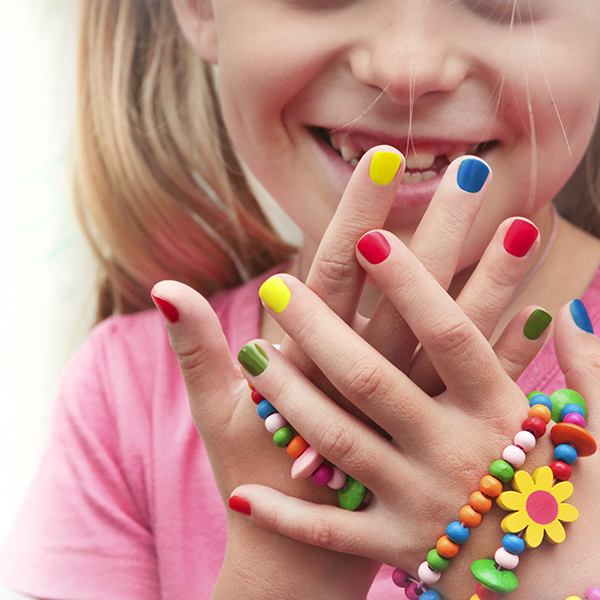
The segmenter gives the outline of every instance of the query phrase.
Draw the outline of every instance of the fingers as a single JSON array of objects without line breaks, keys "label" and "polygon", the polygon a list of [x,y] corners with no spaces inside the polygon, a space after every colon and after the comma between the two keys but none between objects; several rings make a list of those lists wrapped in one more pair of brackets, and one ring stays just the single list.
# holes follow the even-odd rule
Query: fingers
[{"label": "fingers", "polygon": [[[505,221],[500,225],[484,254],[457,299],[457,303],[487,340],[491,337],[500,319],[512,300],[519,285],[539,247],[539,232],[533,223],[525,219],[518,218]],[[420,352],[415,358],[410,371],[411,378],[430,394],[435,395],[443,391],[443,386],[430,361],[424,352]]]},{"label": "fingers", "polygon": [[[426,212],[408,246],[443,289],[448,289],[457,268],[464,243],[475,219],[491,180],[490,170],[486,163],[477,157],[461,157],[450,164]],[[365,336],[386,358],[405,372],[417,342],[389,299],[384,296],[380,302],[367,327]],[[468,185],[465,181],[466,176],[477,181]]]},{"label": "fingers", "polygon": [[[357,418],[349,414],[319,390],[281,353],[264,341],[257,341],[246,345],[239,355],[240,362],[245,369],[244,374],[251,383],[277,410],[290,424],[319,454],[375,492],[380,485],[380,479],[373,477],[376,465],[379,469],[389,468],[392,473],[398,466],[399,452],[391,443]],[[292,477],[297,478],[293,470]]]},{"label": "fingers", "polygon": [[[155,285],[152,291],[153,300],[165,319],[171,345],[177,357],[187,388],[192,414],[197,425],[203,429],[200,433],[208,435],[218,435],[218,430],[227,425],[244,384],[239,369],[232,356],[218,319],[210,305],[202,296],[186,285],[173,281],[164,281]],[[214,398],[213,394],[217,394],[221,403],[217,410],[211,409],[214,403],[202,401],[207,398]],[[231,409],[224,409],[223,404],[231,403]]]}]

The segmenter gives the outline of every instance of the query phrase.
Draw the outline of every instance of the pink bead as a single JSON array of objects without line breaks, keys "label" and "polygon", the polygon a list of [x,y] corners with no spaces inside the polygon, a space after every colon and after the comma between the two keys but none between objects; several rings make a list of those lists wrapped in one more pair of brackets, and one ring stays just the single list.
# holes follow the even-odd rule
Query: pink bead
[{"label": "pink bead", "polygon": [[330,465],[326,464],[321,464],[312,475],[312,479],[315,484],[320,485],[324,485],[328,483],[331,479],[333,475],[333,469]]},{"label": "pink bead", "polygon": [[401,588],[405,588],[409,585],[411,576],[406,571],[396,568],[393,572],[392,577],[392,581],[396,586]]},{"label": "pink bead", "polygon": [[532,450],[536,445],[536,439],[534,435],[529,431],[519,431],[514,438],[514,445],[520,447],[526,453]]},{"label": "pink bead", "polygon": [[441,577],[442,573],[438,571],[433,570],[429,565],[427,561],[425,561],[418,567],[418,576],[421,581],[426,584],[433,584],[438,582]]},{"label": "pink bead", "polygon": [[279,413],[275,413],[268,416],[264,423],[266,428],[270,433],[274,433],[280,429],[288,425],[288,423],[284,417]]},{"label": "pink bead", "polygon": [[585,419],[581,414],[577,413],[568,413],[563,420],[563,423],[569,423],[577,425],[581,427],[585,428],[586,424]]},{"label": "pink bead", "polygon": [[600,600],[600,588],[596,587],[595,587],[587,589],[584,599],[585,600]]},{"label": "pink bead", "polygon": [[501,567],[505,569],[511,570],[517,567],[519,563],[519,557],[516,555],[509,552],[502,547],[496,551],[494,558],[497,564]]},{"label": "pink bead", "polygon": [[408,599],[409,600],[419,600],[420,596],[419,592],[418,591],[417,583],[413,582],[411,582],[405,590],[405,594]]},{"label": "pink bead", "polygon": [[292,466],[291,475],[292,479],[303,479],[307,478],[314,473],[319,466],[323,463],[324,459],[313,447],[308,446],[306,450],[295,460]]},{"label": "pink bead", "polygon": [[331,479],[327,484],[330,488],[335,490],[340,489],[345,485],[347,479],[347,475],[337,467],[333,467],[333,475]]},{"label": "pink bead", "polygon": [[503,459],[514,467],[519,467],[523,465],[526,459],[525,452],[513,444],[505,448],[502,455]]}]

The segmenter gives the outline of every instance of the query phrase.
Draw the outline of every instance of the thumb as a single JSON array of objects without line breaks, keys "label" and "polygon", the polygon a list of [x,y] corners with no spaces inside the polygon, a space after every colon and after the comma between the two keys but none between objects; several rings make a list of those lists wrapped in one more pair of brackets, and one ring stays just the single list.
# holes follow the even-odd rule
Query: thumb
[{"label": "thumb", "polygon": [[187,390],[193,419],[201,435],[222,429],[229,421],[242,390],[247,386],[231,354],[226,339],[217,316],[206,299],[190,287],[176,281],[162,281],[154,286],[151,293],[153,301],[165,319],[165,323],[172,348],[177,357]]},{"label": "thumb", "polygon": [[[593,331],[593,327],[585,307],[580,300],[575,300],[569,304],[562,307],[556,318],[554,340],[556,353],[559,364],[565,376],[567,387],[576,391],[582,395],[588,403],[593,403],[597,408],[600,395],[600,341]],[[589,416],[597,415],[597,409]]]}]

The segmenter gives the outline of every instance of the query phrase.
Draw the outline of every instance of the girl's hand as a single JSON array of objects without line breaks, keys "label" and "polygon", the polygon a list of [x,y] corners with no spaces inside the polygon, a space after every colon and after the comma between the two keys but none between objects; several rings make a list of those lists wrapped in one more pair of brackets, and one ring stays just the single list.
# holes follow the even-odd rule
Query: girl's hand
[{"label": "girl's hand", "polygon": [[[245,375],[320,454],[373,491],[375,499],[367,509],[355,514],[329,506],[317,506],[255,486],[241,487],[232,493],[249,501],[254,522],[306,542],[344,552],[352,552],[414,572],[475,489],[493,461],[501,457],[527,414],[528,403],[480,331],[400,241],[387,232],[374,232],[361,239],[359,261],[393,303],[422,344],[447,389],[432,399],[339,319],[324,303],[296,280],[284,274],[263,288],[263,300],[272,305],[283,283],[290,291],[288,303],[280,303],[274,316],[340,392],[396,441],[396,446],[355,417],[350,416],[307,380],[291,362],[264,342],[258,342],[268,358],[268,366],[259,376]],[[465,576],[471,559],[486,556],[502,536],[495,516],[481,526],[483,544],[469,544],[469,552],[453,559],[454,567],[441,579],[451,595],[473,593],[472,580]],[[513,221],[502,224],[487,253],[488,258],[502,252],[504,238]],[[531,309],[520,312],[509,327],[522,330]],[[541,464],[547,464],[548,456],[540,443]],[[505,264],[518,259],[506,252]],[[582,388],[572,376],[568,384]]]}]

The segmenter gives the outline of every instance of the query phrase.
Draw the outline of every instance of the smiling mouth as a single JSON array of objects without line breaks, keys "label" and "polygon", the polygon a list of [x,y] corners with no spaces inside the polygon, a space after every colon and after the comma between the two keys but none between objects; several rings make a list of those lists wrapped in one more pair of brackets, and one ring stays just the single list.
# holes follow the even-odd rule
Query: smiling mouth
[{"label": "smiling mouth", "polygon": [[[408,184],[414,184],[424,182],[443,174],[451,162],[462,156],[469,155],[480,155],[497,144],[497,139],[474,144],[461,144],[457,143],[447,144],[426,144],[427,148],[411,147],[406,156],[406,169],[401,183]],[[341,131],[332,131],[322,128],[315,128],[316,134],[320,137],[346,162],[351,166],[355,167],[364,154],[371,148],[379,144],[378,142],[366,136],[356,135]]]}]

